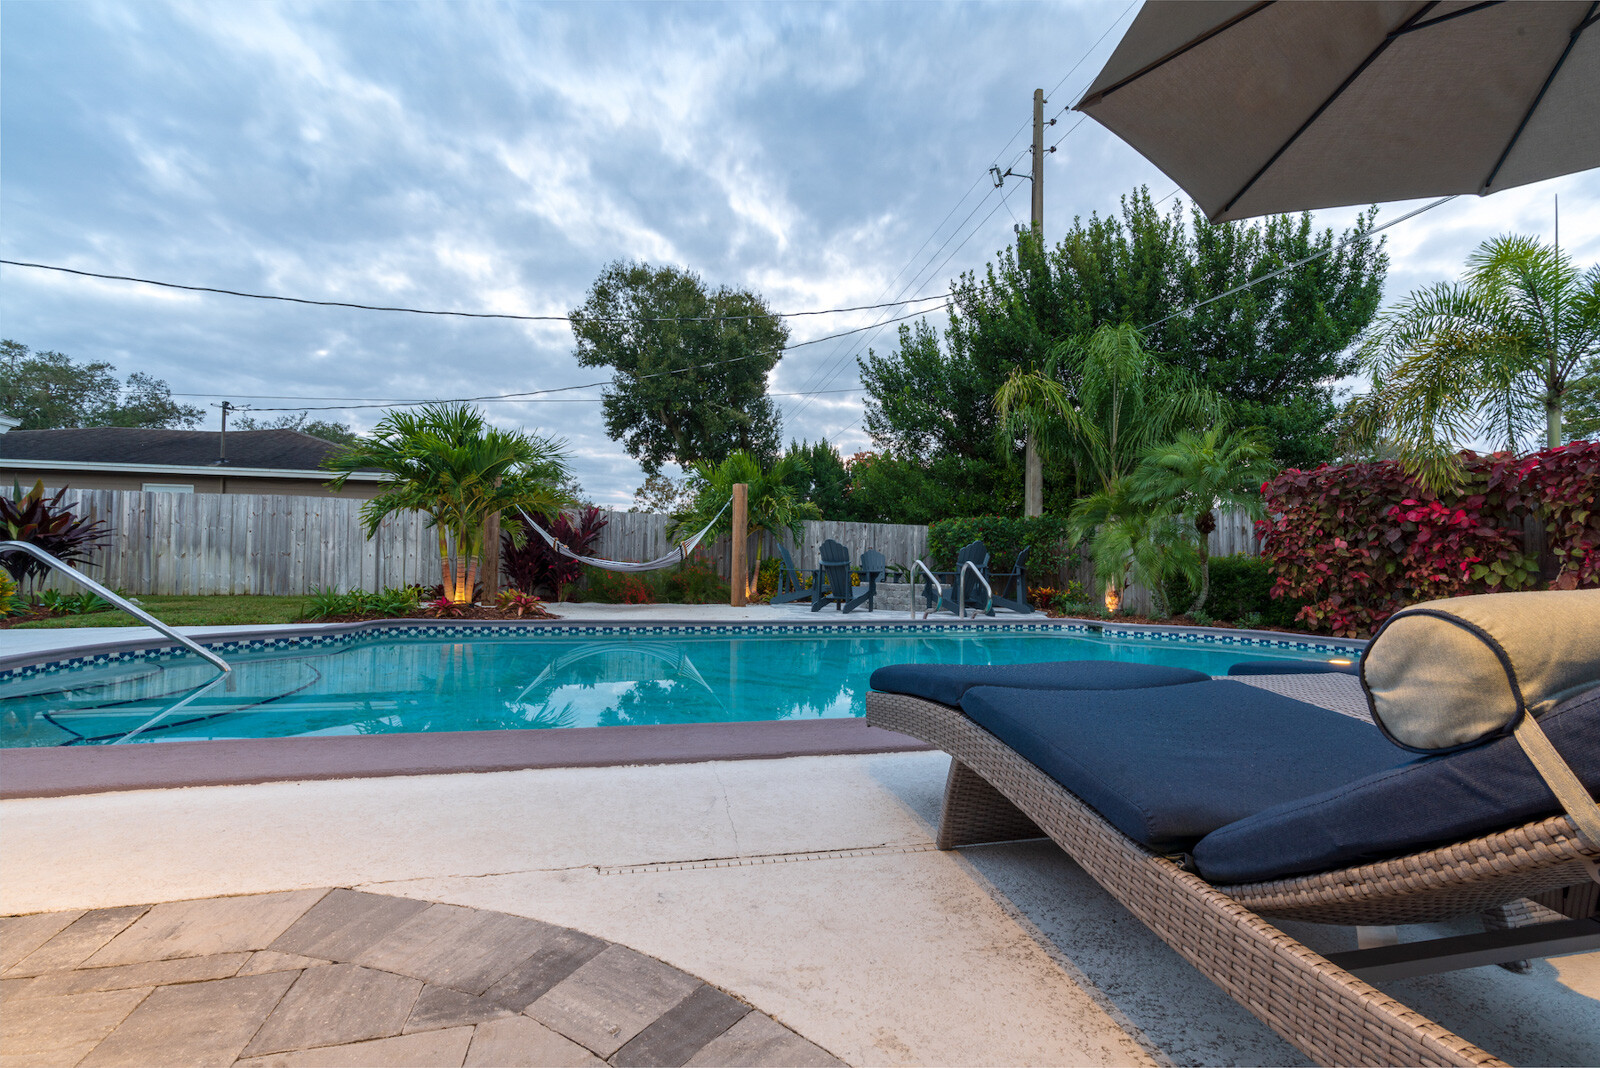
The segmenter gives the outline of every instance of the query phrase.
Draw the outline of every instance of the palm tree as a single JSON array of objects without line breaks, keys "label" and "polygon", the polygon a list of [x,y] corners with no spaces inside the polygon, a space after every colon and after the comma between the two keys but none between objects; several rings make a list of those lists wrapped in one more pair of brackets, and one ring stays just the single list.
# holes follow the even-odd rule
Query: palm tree
[{"label": "palm tree", "polygon": [[1116,612],[1127,585],[1137,582],[1149,589],[1155,610],[1160,617],[1170,614],[1165,591],[1167,580],[1180,573],[1192,581],[1199,577],[1199,558],[1193,535],[1177,514],[1157,503],[1137,499],[1127,478],[1117,478],[1109,485],[1076,502],[1069,517],[1069,528],[1077,539],[1089,538],[1089,550],[1097,579],[1105,584],[1105,608]]},{"label": "palm tree", "polygon": [[1070,404],[1067,391],[1057,377],[1058,361],[1052,358],[1042,370],[1025,371],[1018,367],[995,394],[994,403],[998,418],[997,434],[1006,450],[1013,448],[1016,436],[1024,437],[1024,516],[1033,517],[1043,515],[1043,454],[1058,452],[1063,424],[1069,418]]},{"label": "palm tree", "polygon": [[[567,501],[559,488],[567,473],[562,441],[489,427],[479,411],[467,405],[429,404],[418,409],[389,412],[369,436],[329,458],[325,466],[341,473],[328,484],[337,491],[354,470],[377,469],[383,473],[378,494],[362,507],[362,516],[370,538],[386,516],[398,511],[421,510],[437,532],[444,598],[457,603],[471,601],[483,547],[483,523],[490,515],[520,508],[548,519]],[[502,529],[517,546],[527,538],[523,523],[511,513],[502,519]]]},{"label": "palm tree", "polygon": [[1365,369],[1373,376],[1374,389],[1359,401],[1356,412],[1356,440],[1360,445],[1391,438],[1408,469],[1433,488],[1446,488],[1458,481],[1457,449],[1482,436],[1514,452],[1542,435],[1547,448],[1562,444],[1562,411],[1580,368],[1600,353],[1600,263],[1580,274],[1568,256],[1528,236],[1506,235],[1487,241],[1469,258],[1463,280],[1420,289],[1383,315],[1360,351]]},{"label": "palm tree", "polygon": [[1170,443],[1150,449],[1131,479],[1133,499],[1151,505],[1163,503],[1191,521],[1199,537],[1196,542],[1200,587],[1192,604],[1184,612],[1191,616],[1202,610],[1209,594],[1209,536],[1216,526],[1215,513],[1221,509],[1241,509],[1255,519],[1262,515],[1259,485],[1275,473],[1268,446],[1255,434],[1214,427],[1201,434],[1185,429]]},{"label": "palm tree", "polygon": [[[802,520],[821,518],[817,505],[801,500],[794,487],[809,470],[808,462],[798,453],[789,453],[766,469],[750,451],[737,450],[719,465],[704,461],[693,469],[690,480],[694,495],[688,510],[674,516],[669,531],[670,538],[681,539],[696,533],[716,516],[730,499],[735,484],[743,483],[748,486],[748,530],[752,537],[768,531],[788,530],[795,539],[800,537]],[[731,530],[731,515],[723,512],[712,533],[722,533]],[[753,557],[754,575],[760,575],[761,543],[758,537]],[[748,590],[753,593],[753,578],[745,576]]]},{"label": "palm tree", "polygon": [[1071,361],[1078,365],[1077,401],[1063,409],[1061,430],[1082,471],[1092,477],[1091,484],[1103,490],[1131,474],[1148,450],[1173,438],[1180,430],[1213,424],[1224,418],[1224,401],[1210,389],[1197,384],[1180,371],[1160,363],[1144,345],[1143,333],[1131,324],[1102,325],[1087,340],[1075,340],[1058,347],[1056,359],[1060,365]]}]

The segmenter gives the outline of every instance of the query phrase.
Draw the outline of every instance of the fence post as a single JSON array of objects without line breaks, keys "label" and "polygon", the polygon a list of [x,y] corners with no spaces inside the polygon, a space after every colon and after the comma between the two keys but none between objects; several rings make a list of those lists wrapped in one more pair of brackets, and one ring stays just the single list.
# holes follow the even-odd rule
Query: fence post
[{"label": "fence post", "polygon": [[732,486],[732,528],[730,542],[730,607],[744,607],[747,603],[748,500],[748,485],[740,483]]}]

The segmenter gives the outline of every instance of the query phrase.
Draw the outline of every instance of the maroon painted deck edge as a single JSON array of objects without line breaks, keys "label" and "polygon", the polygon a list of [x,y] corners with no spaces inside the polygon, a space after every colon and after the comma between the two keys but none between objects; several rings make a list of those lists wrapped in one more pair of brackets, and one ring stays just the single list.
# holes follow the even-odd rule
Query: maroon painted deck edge
[{"label": "maroon painted deck edge", "polygon": [[858,718],[805,721],[779,721],[322,737],[140,743],[122,745],[0,749],[0,799],[62,796],[101,792],[307,780],[482,772],[561,767],[592,767],[914,751],[932,748],[910,737],[869,726]]}]

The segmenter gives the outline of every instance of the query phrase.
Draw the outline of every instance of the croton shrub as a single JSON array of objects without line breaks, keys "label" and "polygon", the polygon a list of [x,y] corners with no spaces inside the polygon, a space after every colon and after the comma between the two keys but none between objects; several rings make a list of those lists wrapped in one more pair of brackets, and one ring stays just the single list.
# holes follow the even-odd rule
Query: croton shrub
[{"label": "croton shrub", "polygon": [[1273,596],[1305,600],[1296,621],[1313,630],[1349,637],[1367,634],[1400,607],[1436,598],[1534,587],[1540,580],[1537,556],[1524,545],[1524,520],[1532,515],[1546,524],[1551,548],[1563,567],[1557,586],[1600,586],[1600,520],[1593,508],[1600,491],[1600,443],[1581,442],[1525,456],[1463,454],[1463,480],[1457,491],[1437,495],[1416,483],[1397,462],[1362,463],[1286,471],[1261,487],[1269,519],[1257,524],[1274,576]]}]

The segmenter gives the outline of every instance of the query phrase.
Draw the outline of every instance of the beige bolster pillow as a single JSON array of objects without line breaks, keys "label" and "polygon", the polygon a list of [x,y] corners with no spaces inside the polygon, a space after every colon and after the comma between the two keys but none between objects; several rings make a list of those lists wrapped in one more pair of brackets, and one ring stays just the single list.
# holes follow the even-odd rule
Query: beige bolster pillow
[{"label": "beige bolster pillow", "polygon": [[1398,746],[1417,751],[1449,750],[1512,732],[1526,711],[1537,718],[1568,697],[1600,685],[1600,589],[1488,594],[1438,600],[1408,607],[1390,617],[1368,647],[1361,661],[1361,679],[1376,723]]}]

